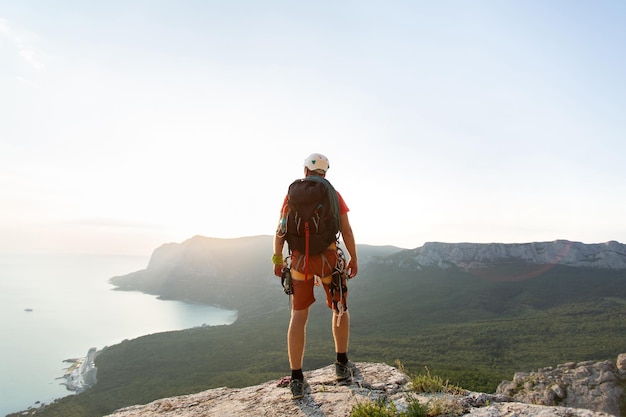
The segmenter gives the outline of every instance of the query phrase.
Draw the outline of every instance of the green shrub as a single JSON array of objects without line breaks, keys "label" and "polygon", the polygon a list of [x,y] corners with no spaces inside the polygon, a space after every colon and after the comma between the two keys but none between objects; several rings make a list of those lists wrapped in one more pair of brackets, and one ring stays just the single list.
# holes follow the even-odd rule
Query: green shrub
[{"label": "green shrub", "polygon": [[359,402],[351,409],[350,417],[397,417],[397,410],[395,404],[386,400],[383,396],[374,401],[370,400]]},{"label": "green shrub", "polygon": [[428,414],[428,406],[420,403],[415,397],[408,393],[406,400],[407,400],[407,410],[403,412],[398,412],[395,404],[383,397],[379,398],[375,401],[369,400],[357,403],[351,411],[350,417],[427,417],[432,414]]},{"label": "green shrub", "polygon": [[428,412],[429,408],[428,405],[421,404],[417,398],[410,393],[406,394],[407,407],[407,411],[400,415],[407,417],[426,417],[430,414]]},{"label": "green shrub", "polygon": [[425,374],[417,374],[410,377],[412,390],[419,393],[437,393],[460,394],[466,393],[466,390],[457,386],[450,384],[448,380],[444,380],[440,377],[431,375],[428,367],[425,367]]},{"label": "green shrub", "polygon": [[[407,406],[406,411],[398,412],[396,404],[389,400],[385,397],[381,397],[374,401],[370,400],[357,403],[351,411],[350,417],[431,417],[444,415],[449,416],[459,416],[463,414],[464,410],[460,404],[452,398],[441,397],[433,398],[425,404],[420,403],[414,393],[427,393],[431,394],[438,393],[457,395],[466,393],[466,390],[450,384],[440,377],[431,375],[429,369],[425,366],[425,374],[411,375],[412,391],[406,393],[405,398]],[[401,372],[407,374],[406,370],[400,361],[396,361],[396,365]]]},{"label": "green shrub", "polygon": [[458,402],[451,398],[440,397],[430,400],[427,404],[428,416],[459,416],[465,413],[464,412],[462,405]]}]

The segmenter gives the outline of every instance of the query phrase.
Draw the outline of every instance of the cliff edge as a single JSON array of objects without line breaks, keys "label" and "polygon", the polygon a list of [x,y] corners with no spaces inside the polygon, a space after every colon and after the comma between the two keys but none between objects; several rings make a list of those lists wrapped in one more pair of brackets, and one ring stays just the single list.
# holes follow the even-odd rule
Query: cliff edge
[{"label": "cliff edge", "polygon": [[[312,417],[333,416],[348,417],[355,405],[382,399],[393,403],[398,412],[406,411],[414,399],[427,406],[433,404],[443,414],[460,416],[489,417],[519,416],[534,417],[597,417],[620,416],[619,404],[623,401],[623,391],[621,387],[626,379],[626,353],[618,357],[617,365],[605,362],[560,365],[550,373],[552,380],[558,379],[562,392],[581,395],[585,398],[584,402],[576,398],[571,398],[576,407],[567,406],[566,395],[561,398],[560,405],[549,404],[543,405],[522,402],[518,393],[525,392],[528,398],[538,399],[527,392],[535,387],[542,392],[546,392],[546,384],[524,384],[522,375],[518,375],[516,384],[504,382],[502,392],[491,394],[468,392],[449,394],[436,393],[428,394],[411,392],[410,378],[399,370],[386,364],[370,363],[356,363],[359,370],[351,385],[337,385],[334,381],[334,367],[330,366],[305,373],[309,387],[303,400],[292,400],[289,389],[274,381],[255,386],[235,389],[220,388],[183,396],[161,399],[145,405],[138,405],[124,408],[112,413],[107,417],[167,417],[230,416],[234,417],[265,416],[285,417],[290,416],[307,416]],[[577,378],[558,378],[558,372],[577,376]],[[576,386],[575,391],[568,391],[568,384]],[[596,395],[600,385],[605,385],[600,395]],[[547,384],[548,391],[555,384]],[[581,391],[583,386],[587,387],[587,392]],[[595,377],[603,375],[601,381]],[[574,373],[568,371],[579,369]]]}]

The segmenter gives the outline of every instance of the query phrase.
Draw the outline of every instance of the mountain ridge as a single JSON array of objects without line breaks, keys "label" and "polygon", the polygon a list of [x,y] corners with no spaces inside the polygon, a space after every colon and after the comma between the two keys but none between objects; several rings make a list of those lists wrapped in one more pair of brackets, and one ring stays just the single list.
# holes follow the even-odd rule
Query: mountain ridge
[{"label": "mountain ridge", "polygon": [[[607,269],[626,269],[626,245],[613,241],[590,244],[566,240],[557,240],[549,242],[510,243],[459,243],[427,242],[422,246],[403,253],[405,259],[413,258],[414,266],[418,269],[427,266],[434,266],[444,269],[454,266],[463,270],[468,270],[484,268],[492,264],[514,262],[542,265],[560,265],[576,267]],[[408,267],[411,263],[405,263]]]},{"label": "mountain ridge", "polygon": [[[434,266],[445,269],[453,266],[466,270],[484,267],[491,263],[514,261],[534,264],[559,265],[608,269],[626,269],[626,245],[614,240],[598,243],[585,243],[561,239],[551,241],[516,243],[504,243],[500,242],[484,243],[461,242],[457,243],[432,241],[412,249],[407,249],[389,245],[376,246],[378,245],[357,244],[360,261],[362,252],[366,253],[365,261],[369,261],[373,258],[387,257],[394,254],[403,258],[414,257],[417,267]],[[166,243],[155,249],[150,259],[148,268],[158,267],[161,260],[168,260],[185,250],[189,251],[195,248],[204,250],[204,255],[225,250],[260,248],[256,244],[265,246],[268,253],[271,249],[271,235],[262,235],[234,238],[216,238],[197,235],[180,243]]]},{"label": "mountain ridge", "polygon": [[[626,269],[626,245],[614,240],[600,243],[585,243],[561,239],[555,241],[516,243],[427,242],[411,250],[389,245],[378,246],[358,243],[359,260],[366,263],[373,260],[381,262],[402,258],[402,266],[417,268],[432,266],[444,269],[455,267],[464,270],[483,268],[491,264],[517,262],[529,264],[550,265],[558,265],[607,269]],[[153,251],[146,269],[148,270],[173,266],[183,261],[190,261],[196,264],[201,261],[210,266],[219,261],[220,257],[235,250],[252,252],[256,258],[261,253],[270,257],[272,235],[262,235],[234,238],[216,238],[197,235],[180,243],[167,243],[160,246]]]}]

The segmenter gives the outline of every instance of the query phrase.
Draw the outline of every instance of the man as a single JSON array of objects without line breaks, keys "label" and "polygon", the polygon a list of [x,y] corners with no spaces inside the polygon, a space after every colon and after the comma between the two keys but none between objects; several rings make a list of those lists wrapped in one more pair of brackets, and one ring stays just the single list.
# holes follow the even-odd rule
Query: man
[{"label": "man", "polygon": [[[320,254],[310,254],[304,263],[305,255],[301,251],[291,248],[291,271],[293,291],[293,298],[291,316],[288,332],[288,355],[292,374],[290,384],[293,399],[303,398],[305,385],[302,369],[306,338],[306,328],[310,307],[314,301],[314,284],[317,279],[321,280],[325,291],[327,304],[333,311],[332,328],[336,354],[335,368],[337,381],[346,381],[351,379],[354,366],[347,358],[350,327],[350,318],[347,309],[347,288],[344,283],[339,299],[330,289],[333,269],[336,265],[343,265],[344,272],[342,279],[356,277],[358,270],[357,255],[354,235],[348,217],[348,207],[338,192],[340,221],[340,231],[346,248],[349,253],[349,261],[346,266],[342,251],[337,249],[337,241],[333,242]],[[282,253],[286,237],[285,228],[288,211],[288,197],[286,197],[283,205],[278,229],[274,239],[274,275],[281,277],[284,264]],[[317,176],[325,178],[329,165],[328,159],[322,154],[311,154],[304,162],[304,177]]]}]

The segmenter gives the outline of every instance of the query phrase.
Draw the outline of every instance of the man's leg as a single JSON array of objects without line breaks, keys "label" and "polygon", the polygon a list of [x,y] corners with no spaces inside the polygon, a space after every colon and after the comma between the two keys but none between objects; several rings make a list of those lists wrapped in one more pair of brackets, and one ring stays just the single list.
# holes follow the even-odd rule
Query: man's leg
[{"label": "man's leg", "polygon": [[305,386],[304,377],[302,370],[304,353],[306,340],[306,328],[309,311],[309,306],[305,309],[299,310],[292,309],[291,318],[288,333],[288,353],[291,371],[291,378],[290,387],[293,399],[298,399],[303,398]]},{"label": "man's leg", "polygon": [[[334,312],[332,321],[334,342],[335,342],[336,358],[335,366],[336,380],[342,382],[351,382],[354,374],[354,365],[349,361],[347,356],[349,344],[350,318],[348,311],[345,311],[339,320],[338,314]],[[340,326],[337,326],[337,322],[339,322]]]},{"label": "man's leg", "polygon": [[308,306],[306,309],[300,310],[292,310],[288,333],[288,353],[291,370],[301,370],[303,365],[303,361],[306,339],[306,328],[309,312]]},{"label": "man's leg", "polygon": [[[332,331],[334,339],[336,353],[347,353],[349,345],[350,319],[349,312],[345,311],[339,321],[339,317],[336,312],[333,311],[332,322]],[[337,321],[341,324],[337,327]]]},{"label": "man's leg", "polygon": [[337,303],[341,303],[345,308],[347,305],[347,289],[343,286],[339,289],[341,290],[339,294],[331,289],[334,284],[331,282],[325,282],[324,287],[326,294],[326,304],[333,312],[331,323],[336,355],[336,360],[335,365],[337,381],[341,381],[351,379],[353,373],[347,356],[349,345],[350,321],[350,316],[347,310],[343,311],[343,314],[339,315],[337,308],[343,307]]}]

